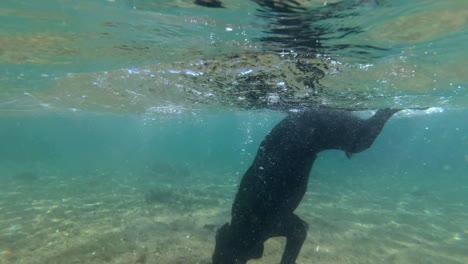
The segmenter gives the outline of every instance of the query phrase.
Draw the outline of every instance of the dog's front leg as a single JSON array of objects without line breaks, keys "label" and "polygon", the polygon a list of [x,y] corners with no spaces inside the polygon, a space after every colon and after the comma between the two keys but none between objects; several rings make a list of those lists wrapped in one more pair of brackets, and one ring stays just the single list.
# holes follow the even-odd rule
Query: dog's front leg
[{"label": "dog's front leg", "polygon": [[280,264],[295,264],[300,251],[302,247],[304,241],[307,235],[308,225],[307,223],[294,214],[283,220],[280,227],[277,231],[279,236],[286,236],[286,245],[282,257]]}]

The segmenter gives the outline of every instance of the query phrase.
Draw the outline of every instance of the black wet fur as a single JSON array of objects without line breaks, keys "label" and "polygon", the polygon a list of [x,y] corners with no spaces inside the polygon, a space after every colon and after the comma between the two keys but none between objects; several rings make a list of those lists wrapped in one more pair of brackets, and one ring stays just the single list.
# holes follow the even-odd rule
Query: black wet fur
[{"label": "black wet fur", "polygon": [[217,0],[196,0],[193,2],[197,5],[205,7],[216,8],[224,8],[221,2]]},{"label": "black wet fur", "polygon": [[328,109],[308,109],[302,112],[290,114],[273,128],[261,143],[254,161],[243,176],[232,207],[232,217],[231,222],[224,225],[217,231],[215,250],[212,259],[214,264],[243,264],[252,259],[261,258],[263,254],[264,242],[272,237],[282,236],[286,237],[286,245],[280,264],[294,264],[297,258],[307,233],[308,225],[294,213],[306,192],[310,172],[317,153],[324,150],[333,149],[343,150],[348,154],[357,153],[369,148],[380,133],[388,119],[399,110],[389,109],[382,109],[369,119],[360,119],[348,111]]}]

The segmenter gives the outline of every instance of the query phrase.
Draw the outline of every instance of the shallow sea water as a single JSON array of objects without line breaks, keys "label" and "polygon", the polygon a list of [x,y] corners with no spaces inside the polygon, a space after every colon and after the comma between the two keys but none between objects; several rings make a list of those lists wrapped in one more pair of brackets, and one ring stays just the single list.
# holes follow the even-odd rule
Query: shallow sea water
[{"label": "shallow sea water", "polygon": [[[4,1],[0,2],[0,210],[0,263],[210,263],[216,229],[230,219],[230,208],[240,179],[254,157],[258,146],[270,129],[285,116],[288,110],[318,105],[363,111],[358,114],[369,115],[369,110],[387,107],[429,109],[400,112],[390,120],[372,148],[349,159],[340,151],[327,151],[320,154],[311,173],[308,191],[297,212],[311,226],[297,263],[320,263],[457,264],[468,263],[468,145],[466,53],[468,5],[462,0],[442,1],[298,1],[307,9],[290,14],[278,14],[252,1],[223,1],[225,9],[211,9],[194,5],[191,1],[104,0]],[[248,263],[278,263],[285,240],[276,237],[267,242],[263,258]],[[286,23],[300,17],[301,28]]]}]

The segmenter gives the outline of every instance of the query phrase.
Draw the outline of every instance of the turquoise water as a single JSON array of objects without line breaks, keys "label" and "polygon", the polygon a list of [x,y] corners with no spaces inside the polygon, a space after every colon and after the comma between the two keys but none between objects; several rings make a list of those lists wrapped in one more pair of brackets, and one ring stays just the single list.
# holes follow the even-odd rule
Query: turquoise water
[{"label": "turquoise water", "polygon": [[[258,145],[271,128],[286,115],[287,110],[316,104],[361,111],[357,114],[370,115],[369,109],[422,107],[428,110],[400,112],[390,120],[372,148],[349,159],[340,151],[327,151],[320,154],[311,174],[308,192],[297,212],[311,227],[297,263],[468,263],[468,125],[466,121],[468,98],[466,79],[468,7],[465,1],[328,1],[299,1],[306,9],[282,16],[252,1],[224,1],[225,9],[212,9],[196,6],[190,1],[96,1],[4,1],[0,5],[0,203],[0,263],[210,263],[216,229],[230,219],[230,207],[240,178],[255,156]],[[248,263],[278,263],[284,242],[281,238],[267,241],[264,258]],[[284,23],[299,17],[302,25]]]}]

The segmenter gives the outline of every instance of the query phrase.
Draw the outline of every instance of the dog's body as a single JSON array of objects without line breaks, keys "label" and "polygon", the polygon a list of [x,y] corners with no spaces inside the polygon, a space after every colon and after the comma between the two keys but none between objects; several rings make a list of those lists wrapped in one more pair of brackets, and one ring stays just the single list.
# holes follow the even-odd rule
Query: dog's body
[{"label": "dog's body", "polygon": [[328,109],[309,109],[299,113],[292,113],[273,128],[260,145],[255,160],[243,176],[232,209],[232,222],[221,227],[216,236],[216,247],[213,256],[213,264],[237,264],[246,263],[249,259],[260,258],[263,254],[263,245],[266,240],[272,237],[283,236],[287,238],[286,246],[280,264],[294,264],[307,234],[307,224],[293,213],[306,193],[309,175],[314,161],[318,152],[329,149],[343,150],[349,155],[360,152],[370,147],[381,131],[386,122],[397,110],[386,109],[380,110],[372,117],[366,120],[354,116],[351,112]]}]

